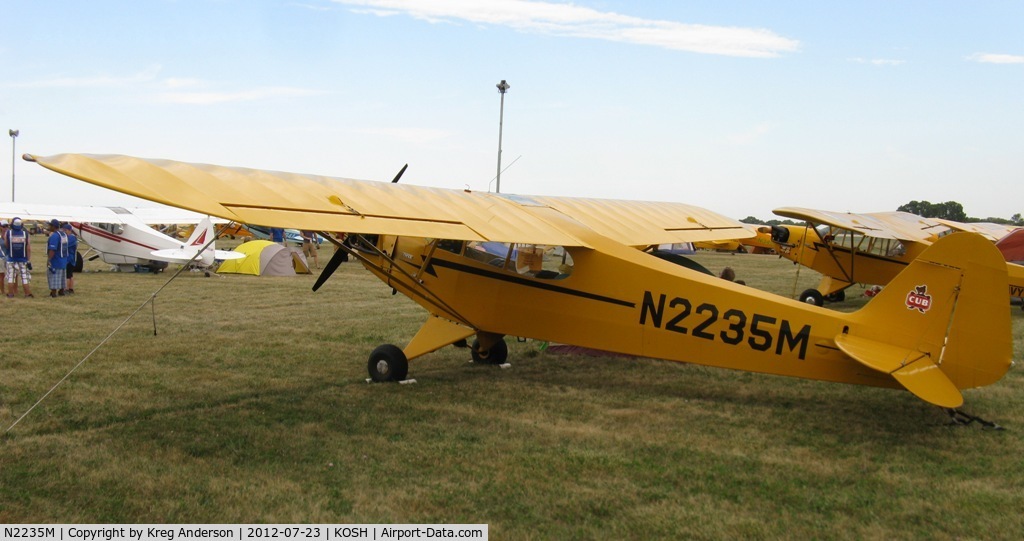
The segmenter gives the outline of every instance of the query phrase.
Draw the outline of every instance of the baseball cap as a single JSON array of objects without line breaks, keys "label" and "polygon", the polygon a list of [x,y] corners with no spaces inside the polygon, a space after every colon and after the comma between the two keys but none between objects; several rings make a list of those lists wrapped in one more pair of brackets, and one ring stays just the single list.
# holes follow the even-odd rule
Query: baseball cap
[{"label": "baseball cap", "polygon": [[8,220],[4,219],[2,220],[0,220],[0,226],[9,226],[9,224]]},{"label": "baseball cap", "polygon": [[48,222],[51,227],[58,228],[60,227],[60,221],[56,219],[52,219]]},{"label": "baseball cap", "polygon": [[64,229],[71,230],[73,229],[71,223],[64,223],[63,226]]},{"label": "baseball cap", "polygon": [[12,219],[11,225],[15,228],[19,228],[22,226],[22,222],[21,218],[17,217],[16,217]]}]

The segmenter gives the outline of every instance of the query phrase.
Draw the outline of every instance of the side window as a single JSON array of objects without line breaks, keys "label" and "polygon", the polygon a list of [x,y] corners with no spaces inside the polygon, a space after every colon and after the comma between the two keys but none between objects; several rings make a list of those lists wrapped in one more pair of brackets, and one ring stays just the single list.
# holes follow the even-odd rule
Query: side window
[{"label": "side window", "polygon": [[455,240],[442,239],[438,241],[438,248],[455,254],[462,254],[464,243],[463,241]]},{"label": "side window", "polygon": [[529,244],[488,242],[471,241],[465,244],[464,256],[468,258],[513,272],[520,275],[543,279],[563,279],[572,274],[573,262],[570,254],[564,247]]},{"label": "side window", "polygon": [[527,244],[516,244],[513,253],[515,264],[513,268],[517,273],[542,279],[562,279],[571,275],[573,268],[573,262],[570,254],[562,246],[554,246]]}]

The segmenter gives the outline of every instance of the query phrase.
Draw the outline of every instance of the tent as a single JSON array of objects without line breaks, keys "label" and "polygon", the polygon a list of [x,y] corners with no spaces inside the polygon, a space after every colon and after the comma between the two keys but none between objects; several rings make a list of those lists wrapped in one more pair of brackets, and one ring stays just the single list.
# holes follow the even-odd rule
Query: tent
[{"label": "tent", "polygon": [[232,273],[268,276],[294,276],[298,274],[310,274],[311,272],[304,256],[299,249],[286,247],[279,244],[264,240],[254,240],[239,245],[234,251],[246,254],[246,258],[224,261],[218,269],[218,273]]}]

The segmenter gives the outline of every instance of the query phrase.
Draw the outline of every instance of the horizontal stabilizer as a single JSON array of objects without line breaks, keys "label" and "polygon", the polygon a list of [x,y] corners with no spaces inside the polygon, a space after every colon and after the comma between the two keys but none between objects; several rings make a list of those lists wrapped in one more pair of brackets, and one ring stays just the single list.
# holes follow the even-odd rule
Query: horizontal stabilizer
[{"label": "horizontal stabilizer", "polygon": [[890,374],[906,389],[923,400],[944,408],[955,408],[961,406],[963,402],[962,395],[953,383],[925,353],[846,334],[840,334],[835,339],[836,344],[842,351],[861,364],[877,371]]}]

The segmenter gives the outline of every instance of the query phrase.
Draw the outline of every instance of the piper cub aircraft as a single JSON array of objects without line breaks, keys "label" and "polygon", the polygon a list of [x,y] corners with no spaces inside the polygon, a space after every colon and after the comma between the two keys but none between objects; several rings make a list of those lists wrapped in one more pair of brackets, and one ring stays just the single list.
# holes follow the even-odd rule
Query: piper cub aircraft
[{"label": "piper cub aircraft", "polygon": [[[16,216],[30,220],[56,220],[71,223],[80,240],[84,241],[105,263],[121,266],[144,266],[155,272],[165,269],[169,263],[188,264],[196,254],[215,234],[212,221],[209,217],[178,209],[144,208],[127,209],[119,207],[77,206],[0,202],[0,215],[10,217]],[[237,252],[217,250],[211,245],[192,263],[201,268],[208,268],[217,260],[235,259],[245,256]],[[153,229],[150,224],[198,224],[187,241],[183,242]]]},{"label": "piper cub aircraft", "polygon": [[[62,154],[48,157],[25,155],[26,159],[63,174],[132,195],[236,221],[322,231],[345,231],[355,235],[360,245],[349,252],[384,283],[411,298],[429,312],[422,327],[404,348],[386,344],[370,352],[367,366],[373,381],[405,380],[409,360],[475,336],[471,353],[476,362],[504,362],[508,353],[503,336],[527,337],[631,355],[812,379],[906,389],[927,402],[950,409],[962,405],[961,390],[991,384],[1008,372],[1012,355],[1010,315],[1005,308],[1006,265],[993,243],[975,234],[948,235],[923,252],[891,284],[857,313],[837,313],[720,279],[645,250],[657,244],[741,237],[745,225],[708,211],[684,204],[509,195],[411,186],[387,183],[105,155]],[[505,243],[504,258],[479,247],[486,242]],[[326,266],[314,289],[319,288],[339,264],[337,256]]]},{"label": "piper cub aircraft", "polygon": [[[776,214],[805,221],[808,226],[786,225],[771,226],[770,233],[778,253],[794,262],[819,272],[823,277],[817,288],[805,290],[799,297],[804,302],[822,306],[825,300],[836,302],[844,300],[846,289],[855,283],[886,285],[939,238],[955,231],[971,231],[991,241],[999,239],[999,228],[1006,228],[995,224],[970,224],[925,218],[901,211],[858,214],[826,211],[792,207],[773,210]],[[1009,297],[1024,297],[1024,266],[1007,263]]]}]

